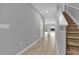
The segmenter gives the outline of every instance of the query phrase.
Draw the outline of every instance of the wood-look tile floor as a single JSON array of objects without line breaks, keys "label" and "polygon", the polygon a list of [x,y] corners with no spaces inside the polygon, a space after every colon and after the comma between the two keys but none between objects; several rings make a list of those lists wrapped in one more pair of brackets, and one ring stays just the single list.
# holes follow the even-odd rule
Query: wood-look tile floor
[{"label": "wood-look tile floor", "polygon": [[[25,51],[22,53],[22,55],[56,55],[57,53],[56,45],[55,42],[57,42],[55,41],[55,38],[53,38],[54,36],[51,35],[50,39],[48,38],[47,33],[45,37],[39,40],[38,42],[29,48],[25,50]],[[54,39],[54,40],[53,40]]]}]

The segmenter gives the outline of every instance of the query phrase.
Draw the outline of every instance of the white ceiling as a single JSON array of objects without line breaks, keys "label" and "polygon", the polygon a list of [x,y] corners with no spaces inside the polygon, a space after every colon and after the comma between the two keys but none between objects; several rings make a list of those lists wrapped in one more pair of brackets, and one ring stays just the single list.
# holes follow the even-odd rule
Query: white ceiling
[{"label": "white ceiling", "polygon": [[57,4],[55,3],[33,3],[32,5],[45,17],[46,22],[51,22],[55,21],[55,20],[57,16]]}]

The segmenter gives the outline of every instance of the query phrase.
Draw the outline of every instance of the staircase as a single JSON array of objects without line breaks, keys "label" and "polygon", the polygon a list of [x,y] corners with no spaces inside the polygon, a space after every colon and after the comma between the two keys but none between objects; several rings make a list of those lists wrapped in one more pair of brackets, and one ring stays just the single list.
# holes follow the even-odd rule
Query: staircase
[{"label": "staircase", "polygon": [[77,25],[76,24],[69,15],[65,12],[63,12],[63,14],[65,18],[68,23],[68,26],[66,28],[66,43],[67,41],[66,46],[66,54],[69,55],[79,55],[79,29]]}]

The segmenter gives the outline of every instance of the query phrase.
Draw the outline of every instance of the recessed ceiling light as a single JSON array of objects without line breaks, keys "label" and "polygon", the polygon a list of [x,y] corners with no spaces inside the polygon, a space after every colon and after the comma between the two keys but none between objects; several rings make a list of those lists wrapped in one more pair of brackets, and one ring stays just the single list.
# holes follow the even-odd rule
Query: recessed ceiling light
[{"label": "recessed ceiling light", "polygon": [[47,13],[48,13],[48,10],[44,11]]}]

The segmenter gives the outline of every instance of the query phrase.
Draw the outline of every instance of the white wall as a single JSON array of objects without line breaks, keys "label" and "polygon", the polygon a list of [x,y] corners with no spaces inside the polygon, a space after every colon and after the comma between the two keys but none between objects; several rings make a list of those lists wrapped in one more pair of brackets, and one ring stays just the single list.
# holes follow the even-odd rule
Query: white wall
[{"label": "white wall", "polygon": [[9,24],[10,26],[10,28],[6,29],[1,29],[0,27],[0,54],[16,54],[25,48],[38,39],[39,39],[40,35],[40,20],[41,18],[39,14],[37,14],[39,13],[35,11],[31,4],[24,4],[20,3],[22,4],[0,4],[0,24]]},{"label": "white wall", "polygon": [[58,49],[58,54],[61,55],[65,55],[66,53],[66,27],[58,26],[57,29],[56,33],[56,37]]},{"label": "white wall", "polygon": [[63,15],[61,10],[59,8],[58,12],[57,16],[58,14],[58,17],[56,23],[56,38],[58,46],[58,54],[61,55],[65,55],[66,53],[66,27],[68,24],[65,19]]}]

